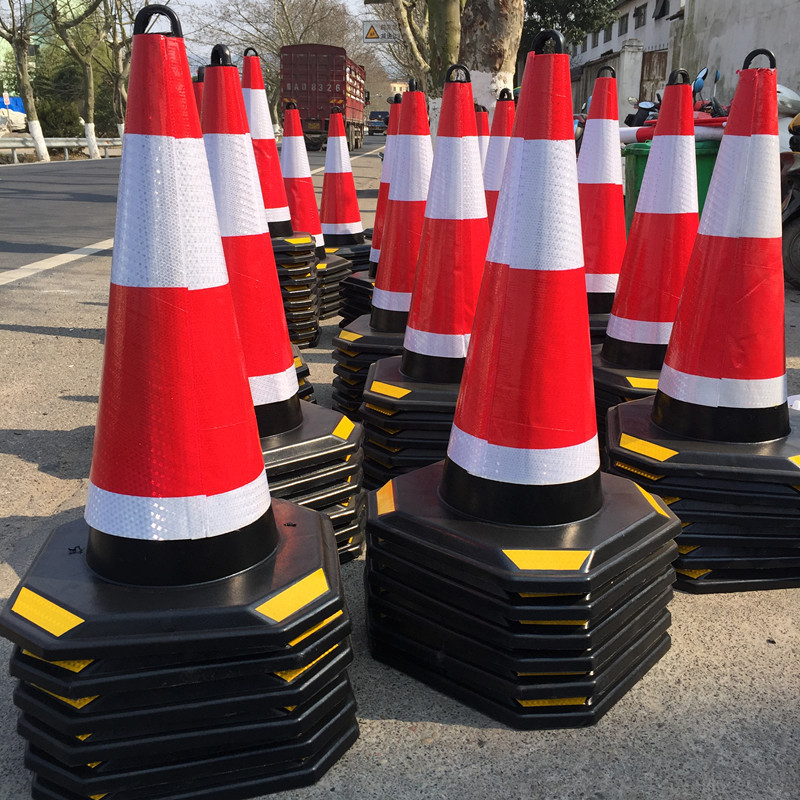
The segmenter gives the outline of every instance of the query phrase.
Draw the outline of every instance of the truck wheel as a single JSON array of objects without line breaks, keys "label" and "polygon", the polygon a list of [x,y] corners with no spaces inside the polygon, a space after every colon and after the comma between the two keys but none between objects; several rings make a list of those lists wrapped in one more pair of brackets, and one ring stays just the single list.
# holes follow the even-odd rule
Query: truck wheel
[{"label": "truck wheel", "polygon": [[785,278],[796,288],[800,288],[800,214],[783,225],[782,246],[783,262]]}]

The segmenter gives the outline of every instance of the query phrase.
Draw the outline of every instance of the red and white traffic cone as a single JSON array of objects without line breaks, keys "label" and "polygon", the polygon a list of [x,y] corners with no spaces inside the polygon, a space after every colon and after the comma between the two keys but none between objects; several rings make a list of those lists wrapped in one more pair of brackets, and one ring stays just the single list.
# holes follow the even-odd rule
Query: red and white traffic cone
[{"label": "red and white traffic cone", "polygon": [[[280,163],[259,57],[254,48],[246,48],[244,55],[242,77],[242,90],[249,128],[253,144],[263,198],[263,202],[271,236],[285,237],[293,235],[293,228]],[[247,55],[251,50],[254,55]]]},{"label": "red and white traffic cone", "polygon": [[481,164],[481,173],[485,166],[490,135],[489,117],[486,107],[475,104],[475,111],[478,141]]},{"label": "red and white traffic cone", "polygon": [[[440,491],[443,501],[469,514],[506,523],[555,524],[590,516],[601,506],[598,440],[595,419],[571,103],[568,55],[530,55],[525,75],[502,186]],[[522,374],[534,376],[537,387],[520,378]]]},{"label": "red and white traffic cone", "polygon": [[723,442],[762,442],[785,436],[789,431],[786,388],[781,208],[776,76],[775,69],[748,68],[745,61],[721,143],[654,402],[653,419],[662,428],[678,435]]},{"label": "red and white traffic cone", "polygon": [[245,360],[245,365],[257,418],[260,437],[298,426],[302,421],[296,373],[261,189],[238,70],[231,62],[228,47],[215,45],[206,72],[205,110],[202,116],[202,126],[228,273]]},{"label": "red and white traffic cone", "polygon": [[370,272],[374,277],[379,263],[386,208],[393,169],[395,161],[394,156],[395,140],[398,130],[402,96],[397,94],[390,106],[389,116],[379,189],[374,220],[370,254]]},{"label": "red and white traffic cone", "polygon": [[312,178],[298,109],[295,103],[287,103],[285,111],[280,161],[291,217],[294,230],[306,231],[314,238],[318,257],[325,258],[324,241]]},{"label": "red and white traffic cone", "polygon": [[[103,543],[89,558],[95,570],[113,579],[119,567],[115,543],[122,539],[145,546],[164,541],[212,540],[238,530],[238,537],[270,512],[270,499],[221,241],[209,169],[196,107],[190,99],[190,75],[182,38],[142,33],[134,38],[124,150],[121,172],[104,367],[85,517]],[[183,577],[202,569],[205,575],[230,574],[230,558],[219,553],[218,562],[183,566]],[[153,86],[166,87],[155,110],[151,102]],[[139,566],[156,574],[162,570],[156,560]]]},{"label": "red and white traffic cone", "polygon": [[483,171],[488,220],[491,231],[503,175],[507,153],[512,134],[515,112],[515,105],[511,91],[507,89],[502,89],[495,108]]},{"label": "red and white traffic cone", "polygon": [[[581,147],[578,159],[578,174],[583,242],[590,321],[592,315],[607,315],[611,311],[626,243],[626,236],[618,119],[616,73],[612,67],[602,67],[595,81],[590,109],[581,141]],[[602,75],[606,69],[612,73],[608,78]],[[607,318],[603,317],[602,331],[606,326]]]},{"label": "red and white traffic cone", "polygon": [[342,111],[338,106],[333,106],[330,114],[320,214],[321,225],[326,246],[333,247],[354,244],[360,244],[364,242],[363,230],[348,149]]},{"label": "red and white traffic cone", "polygon": [[402,373],[418,381],[456,383],[460,380],[467,351],[489,240],[489,232],[480,166],[480,154],[469,71],[461,65],[454,65],[448,71],[445,83],[416,274],[408,322],[405,333]]},{"label": "red and white traffic cone", "polygon": [[[602,351],[603,359],[621,366],[636,369],[659,370],[663,361],[698,226],[698,204],[692,100],[688,74],[685,70],[674,70],[666,87],[621,268],[617,289]],[[684,84],[675,83],[683,75]]]},{"label": "red and white traffic cone", "polygon": [[193,80],[192,86],[198,114],[202,114],[202,106],[204,90],[204,75],[205,67],[200,65],[197,69],[196,77]]},{"label": "red and white traffic cone", "polygon": [[381,249],[381,267],[378,273],[372,299],[371,326],[378,331],[399,332],[404,331],[409,311],[424,218],[433,154],[425,98],[422,92],[412,89],[403,94],[395,155],[397,169],[393,172],[387,205]]}]

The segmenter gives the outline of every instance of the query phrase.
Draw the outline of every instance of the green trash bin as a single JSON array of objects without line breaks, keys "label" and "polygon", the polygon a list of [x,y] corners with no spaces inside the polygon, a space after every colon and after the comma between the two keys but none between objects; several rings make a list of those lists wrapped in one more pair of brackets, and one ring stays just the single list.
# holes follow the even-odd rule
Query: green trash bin
[{"label": "green trash bin", "polygon": [[[626,231],[630,230],[652,141],[629,144],[622,150],[625,158],[625,209]],[[695,145],[696,153],[698,197],[698,208],[701,213],[704,204],[720,144],[720,141],[697,141]]]}]

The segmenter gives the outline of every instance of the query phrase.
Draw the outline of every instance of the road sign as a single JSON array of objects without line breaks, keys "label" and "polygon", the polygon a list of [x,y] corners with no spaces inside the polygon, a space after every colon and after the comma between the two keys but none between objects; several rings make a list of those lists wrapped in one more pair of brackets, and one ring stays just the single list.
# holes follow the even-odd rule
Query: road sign
[{"label": "road sign", "polygon": [[3,98],[3,102],[4,106],[9,107],[10,105],[10,96],[8,92],[4,91],[2,96]]},{"label": "road sign", "polygon": [[374,20],[363,22],[363,41],[369,43],[401,42],[402,38],[397,23],[392,21]]}]

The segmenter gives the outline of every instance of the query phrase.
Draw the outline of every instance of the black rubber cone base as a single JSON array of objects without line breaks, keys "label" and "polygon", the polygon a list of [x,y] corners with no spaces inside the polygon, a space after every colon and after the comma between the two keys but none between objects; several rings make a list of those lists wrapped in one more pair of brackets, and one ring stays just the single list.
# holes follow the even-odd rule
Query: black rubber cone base
[{"label": "black rubber cone base", "polygon": [[335,546],[329,522],[314,512],[280,500],[272,501],[279,539],[275,555],[236,575],[208,583],[177,587],[148,589],[106,581],[89,569],[85,557],[90,528],[81,520],[59,527],[50,537],[0,614],[0,633],[39,657],[52,661],[130,655],[138,658],[169,653],[207,653],[211,642],[229,654],[251,651],[285,650],[291,641],[342,608],[342,595]]},{"label": "black rubber cone base", "polygon": [[676,579],[675,588],[683,592],[696,594],[753,591],[793,588],[800,587],[800,569],[795,568],[766,570],[731,570],[702,568],[695,570],[676,570]]},{"label": "black rubber cone base", "polygon": [[795,570],[800,576],[800,549],[760,548],[744,548],[707,545],[679,545],[679,556],[675,563],[676,569],[685,570],[707,569],[752,571],[755,575],[761,570]]},{"label": "black rubber cone base", "polygon": [[434,383],[418,381],[407,377],[401,371],[402,355],[379,359],[370,367],[364,391],[364,402],[384,406],[395,412],[408,411],[448,415],[452,421],[461,383]]},{"label": "black rubber cone base", "polygon": [[370,275],[369,271],[354,271],[353,274],[343,279],[340,284],[340,313],[343,319],[340,323],[340,327],[344,327],[354,320],[363,315],[369,315],[371,308],[371,304],[375,281],[375,277]]},{"label": "black rubber cone base", "polygon": [[800,411],[789,410],[793,430],[787,437],[763,443],[730,443],[689,439],[672,435],[656,426],[651,419],[653,401],[651,397],[617,406],[608,413],[608,429],[609,471],[628,476],[660,495],[714,502],[763,506],[785,509],[800,509]]},{"label": "black rubber cone base", "polygon": [[404,337],[404,332],[385,332],[374,329],[370,326],[368,314],[355,320],[340,332],[334,339],[334,345],[337,349],[356,351],[360,354],[373,353],[377,355],[374,360],[392,355],[401,355]]},{"label": "black rubber cone base", "polygon": [[590,340],[592,345],[602,345],[605,339],[608,322],[610,317],[610,313],[589,313]]},{"label": "black rubber cone base", "polygon": [[326,252],[329,256],[334,255],[346,259],[352,263],[354,270],[362,271],[368,267],[371,248],[371,244],[363,242],[363,234],[361,234],[362,242],[344,243],[338,245],[335,243],[328,244],[326,239]]}]

